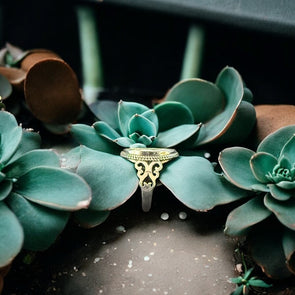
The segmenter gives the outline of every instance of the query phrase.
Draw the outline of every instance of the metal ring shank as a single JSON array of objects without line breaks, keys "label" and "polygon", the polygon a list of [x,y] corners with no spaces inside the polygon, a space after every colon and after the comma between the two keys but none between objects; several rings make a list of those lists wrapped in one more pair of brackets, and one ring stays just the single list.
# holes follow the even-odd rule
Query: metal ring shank
[{"label": "metal ring shank", "polygon": [[139,185],[141,189],[142,199],[142,208],[145,213],[150,210],[151,206],[153,191],[157,183],[157,180],[163,167],[163,164],[179,156],[178,152],[174,149],[156,148],[129,148],[123,150],[120,155],[125,158],[134,163],[135,168],[137,171],[137,175],[139,179]]}]

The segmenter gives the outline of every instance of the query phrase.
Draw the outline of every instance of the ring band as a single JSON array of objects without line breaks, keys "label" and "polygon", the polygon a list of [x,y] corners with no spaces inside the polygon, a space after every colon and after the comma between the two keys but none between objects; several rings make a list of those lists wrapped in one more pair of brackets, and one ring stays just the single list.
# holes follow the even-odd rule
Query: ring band
[{"label": "ring band", "polygon": [[134,163],[135,168],[137,171],[137,175],[139,179],[139,185],[141,189],[142,201],[142,208],[145,213],[150,210],[151,206],[153,191],[157,183],[157,179],[160,177],[160,172],[163,168],[163,164],[179,156],[178,152],[174,149],[158,148],[126,148],[119,154],[124,158]]}]

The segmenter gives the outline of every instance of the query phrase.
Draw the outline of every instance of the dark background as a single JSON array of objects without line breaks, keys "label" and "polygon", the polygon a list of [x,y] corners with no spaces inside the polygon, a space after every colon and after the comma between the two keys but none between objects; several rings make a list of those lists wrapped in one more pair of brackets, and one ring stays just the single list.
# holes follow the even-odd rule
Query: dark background
[{"label": "dark background", "polygon": [[[106,88],[135,92],[142,96],[149,95],[160,97],[179,79],[188,26],[193,22],[204,27],[206,36],[201,76],[205,80],[215,81],[217,75],[224,66],[229,65],[237,69],[254,95],[254,104],[267,103],[294,103],[293,89],[295,72],[295,39],[291,32],[286,31],[273,33],[266,29],[246,28],[240,25],[206,19],[201,17],[195,18],[119,5],[111,4],[104,2],[91,4],[96,11],[103,61]],[[51,49],[59,54],[76,72],[82,85],[79,43],[75,10],[75,3],[71,1],[17,1],[1,0],[1,22],[0,47],[4,46],[5,42],[9,42],[24,49],[41,48]],[[114,97],[115,100],[123,97]]]}]

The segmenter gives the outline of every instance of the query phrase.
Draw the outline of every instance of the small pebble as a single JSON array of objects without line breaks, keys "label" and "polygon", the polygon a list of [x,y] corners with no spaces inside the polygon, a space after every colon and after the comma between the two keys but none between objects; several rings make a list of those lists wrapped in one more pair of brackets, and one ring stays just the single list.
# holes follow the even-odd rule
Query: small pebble
[{"label": "small pebble", "polygon": [[125,227],[121,225],[116,227],[116,231],[119,233],[125,233],[126,231]]},{"label": "small pebble", "polygon": [[243,266],[240,262],[238,265],[237,263],[235,267],[237,271],[237,272],[241,274],[243,271]]},{"label": "small pebble", "polygon": [[180,211],[178,215],[179,219],[184,220],[187,218],[187,213],[182,211],[181,212]]},{"label": "small pebble", "polygon": [[144,259],[144,261],[149,261],[150,259],[150,257],[149,256],[145,256]]},{"label": "small pebble", "polygon": [[211,157],[211,154],[209,152],[205,152],[204,155],[205,158],[207,159]]},{"label": "small pebble", "polygon": [[169,214],[165,212],[161,214],[161,219],[165,221],[169,219]]},{"label": "small pebble", "polygon": [[129,260],[128,264],[128,268],[132,268],[133,264],[133,261],[131,260]]}]

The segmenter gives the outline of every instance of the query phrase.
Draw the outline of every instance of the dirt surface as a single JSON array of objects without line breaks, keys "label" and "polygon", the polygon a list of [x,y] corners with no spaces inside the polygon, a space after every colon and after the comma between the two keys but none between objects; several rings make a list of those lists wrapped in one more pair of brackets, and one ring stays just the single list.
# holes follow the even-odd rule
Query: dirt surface
[{"label": "dirt surface", "polygon": [[[209,213],[197,213],[187,208],[180,203],[169,193],[161,187],[155,192],[152,210],[148,213],[142,213],[140,206],[140,197],[138,192],[134,197],[121,207],[114,211],[106,222],[95,229],[87,230],[70,225],[54,246],[47,251],[36,256],[32,263],[28,264],[22,263],[27,253],[20,255],[6,279],[3,295],[14,294],[18,295],[35,294],[92,295],[101,294],[121,295],[140,294],[172,294],[179,295],[206,294],[215,295],[229,294],[235,287],[228,282],[229,278],[235,276],[233,255],[234,243],[222,234],[222,225],[224,221],[224,214],[219,210]],[[163,220],[166,216],[161,214],[166,212],[169,216],[167,220]]]},{"label": "dirt surface", "polygon": [[[198,213],[187,208],[174,197],[163,187],[157,187],[154,195],[153,206],[149,213],[141,212],[140,196],[139,191],[128,201],[118,209],[114,210],[106,222],[94,229],[82,229],[71,223],[55,244],[48,251],[36,254],[24,252],[15,260],[6,279],[2,295],[49,295],[53,294],[69,295],[139,295],[163,294],[176,295],[228,295],[235,289],[235,285],[228,282],[229,278],[238,276],[235,267],[237,260],[234,256],[234,251],[237,246],[235,242],[224,235],[222,231],[229,208],[221,207],[206,213]],[[293,295],[294,279],[283,282],[274,282],[274,288],[249,294]]]}]

